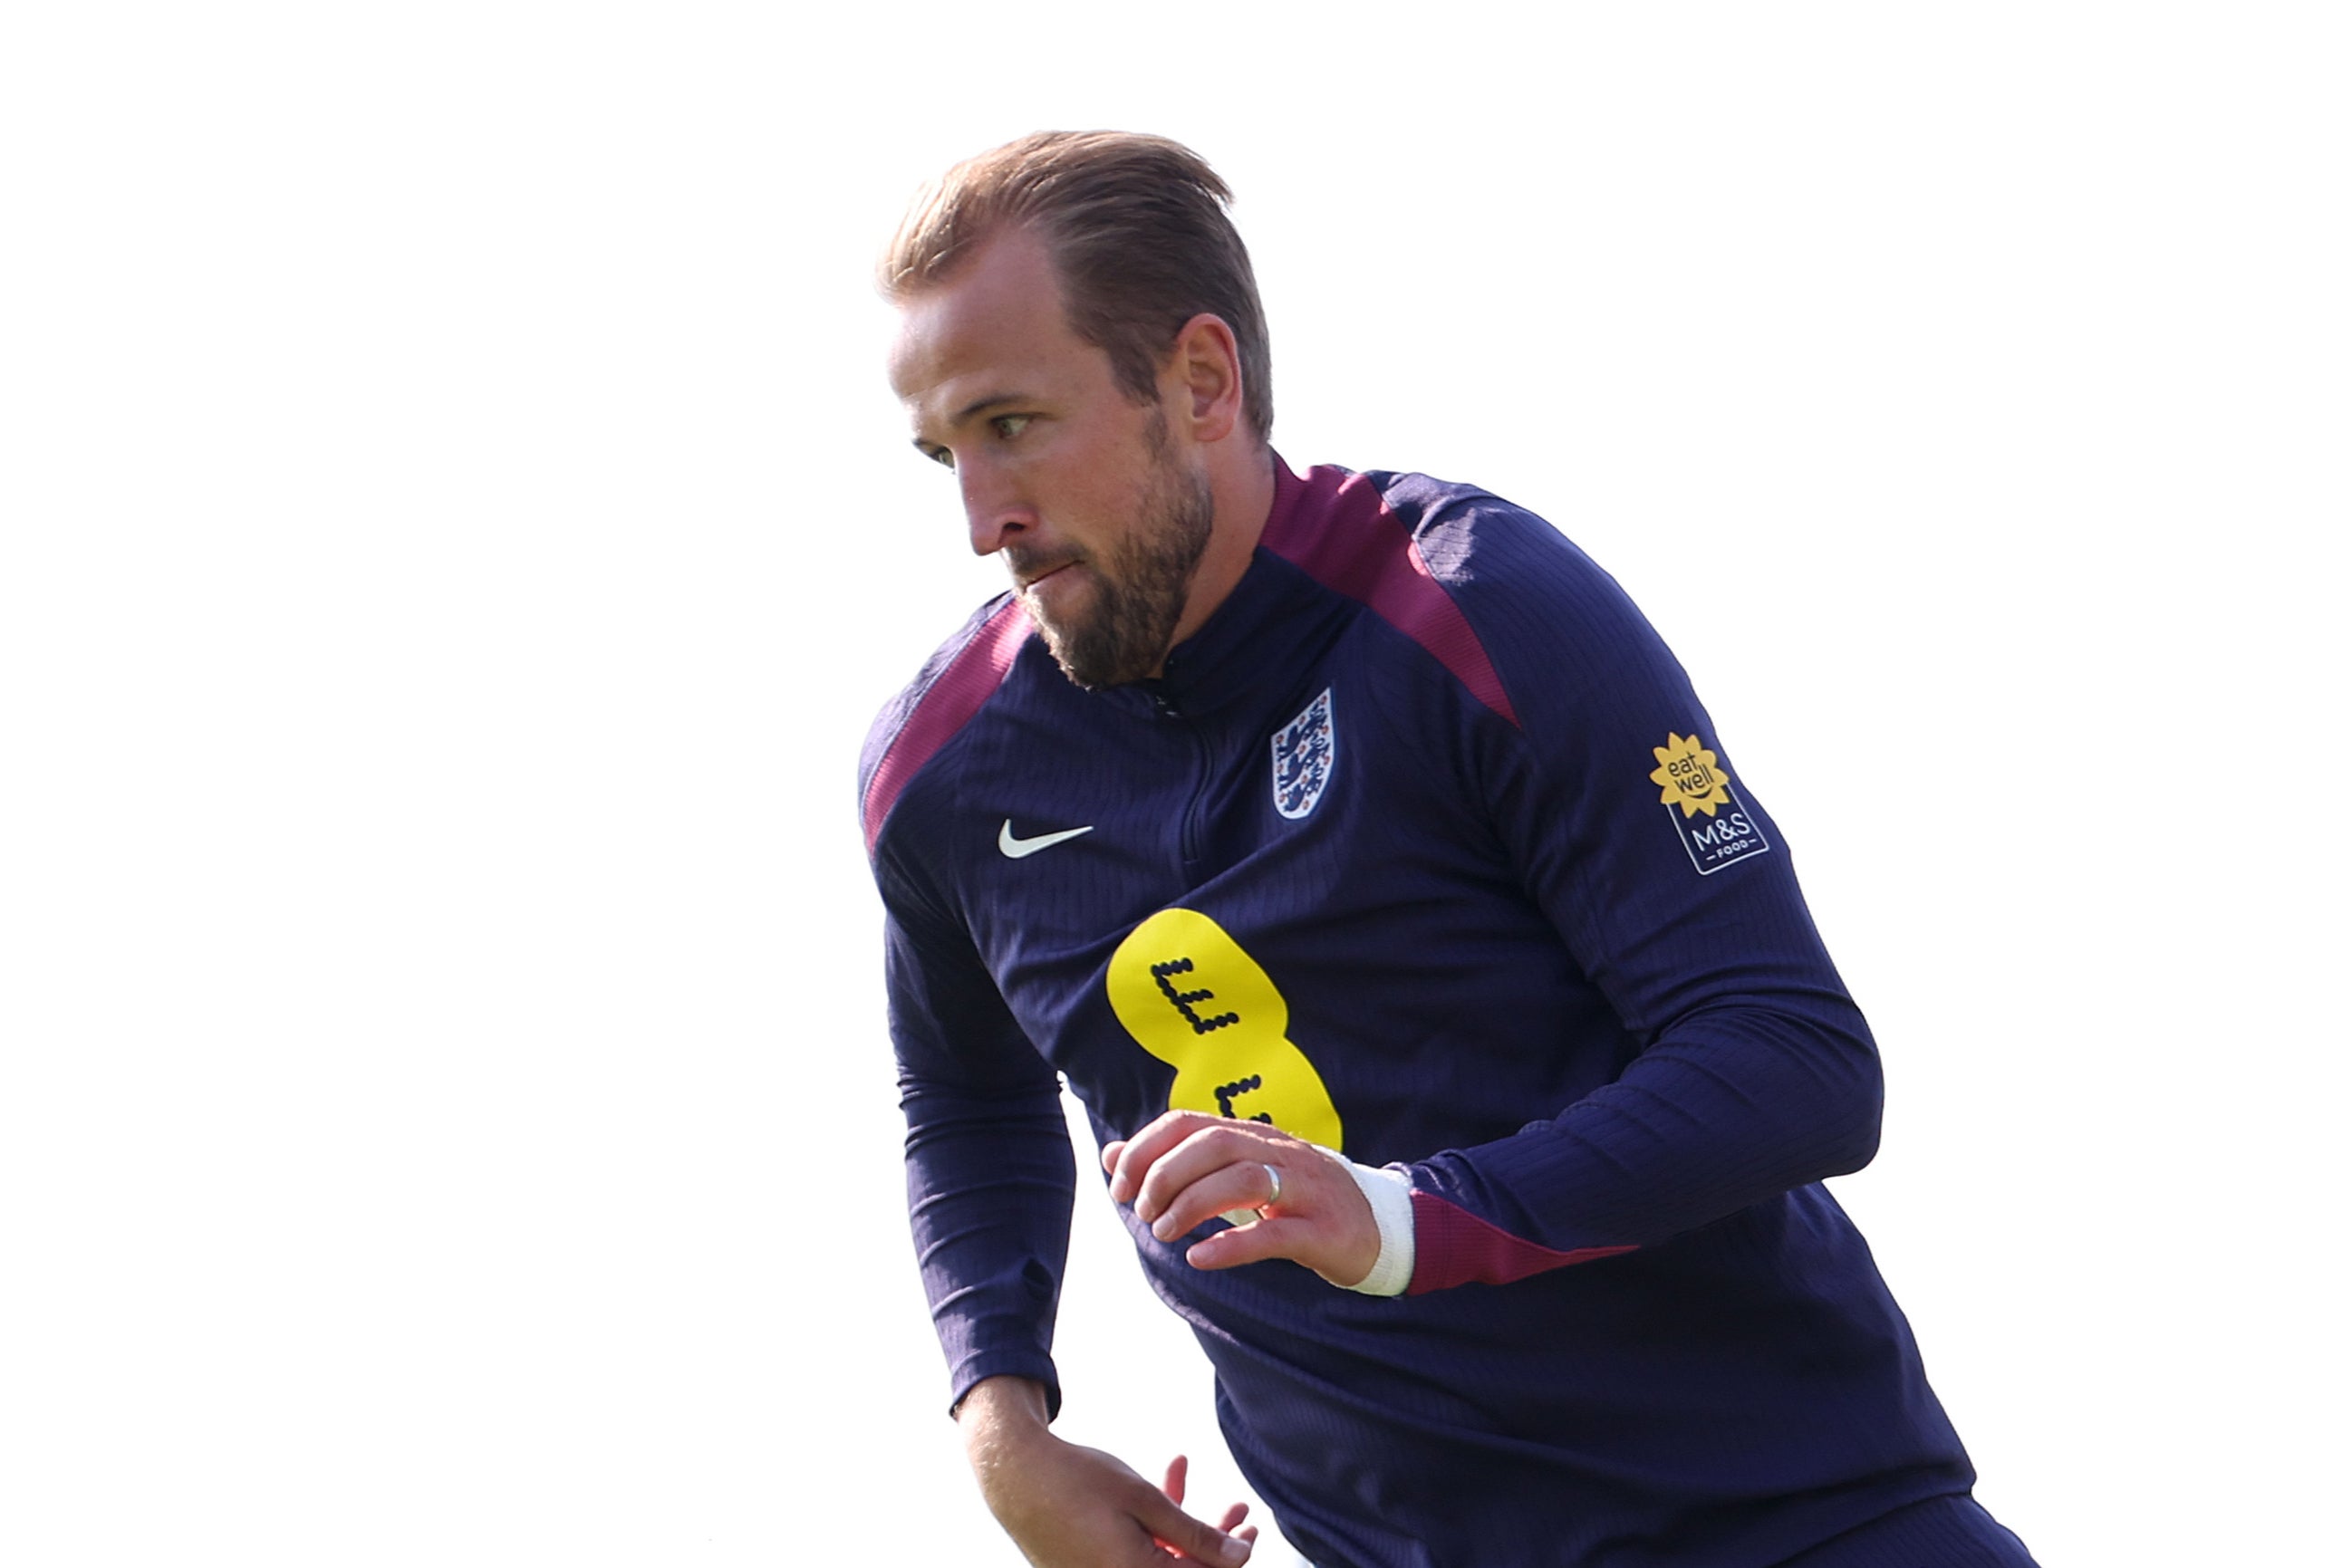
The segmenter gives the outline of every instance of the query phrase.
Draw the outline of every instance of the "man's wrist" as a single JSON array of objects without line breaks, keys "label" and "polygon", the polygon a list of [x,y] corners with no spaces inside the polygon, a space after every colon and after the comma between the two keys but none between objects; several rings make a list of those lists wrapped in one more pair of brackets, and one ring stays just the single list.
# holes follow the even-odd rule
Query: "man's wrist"
[{"label": "man's wrist", "polygon": [[989,1437],[1030,1429],[1045,1431],[1050,1424],[1045,1386],[1033,1379],[1013,1375],[998,1375],[982,1379],[968,1390],[950,1413],[969,1443]]},{"label": "man's wrist", "polygon": [[1395,1166],[1373,1167],[1359,1164],[1332,1150],[1324,1149],[1354,1180],[1371,1208],[1380,1237],[1380,1252],[1366,1277],[1343,1288],[1363,1294],[1388,1297],[1402,1294],[1411,1281],[1416,1258],[1411,1179],[1406,1172]]},{"label": "man's wrist", "polygon": [[955,1407],[954,1415],[964,1441],[966,1455],[985,1503],[1008,1530],[1015,1530],[1023,1490],[1022,1479],[1034,1469],[1029,1458],[1039,1442],[1051,1442],[1045,1387],[1032,1379],[1008,1375],[989,1377],[973,1385]]}]

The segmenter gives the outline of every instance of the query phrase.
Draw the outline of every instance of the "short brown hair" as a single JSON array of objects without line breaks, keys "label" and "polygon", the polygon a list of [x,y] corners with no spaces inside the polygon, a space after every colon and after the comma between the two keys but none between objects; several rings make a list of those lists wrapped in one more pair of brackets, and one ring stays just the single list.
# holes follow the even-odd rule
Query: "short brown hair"
[{"label": "short brown hair", "polygon": [[1202,158],[1174,141],[1139,133],[1038,132],[960,162],[917,197],[881,260],[879,282],[886,295],[898,300],[942,280],[982,242],[1005,226],[1027,226],[1044,239],[1054,260],[1072,329],[1108,354],[1122,389],[1140,403],[1156,398],[1158,373],[1184,322],[1205,311],[1222,318],[1235,336],[1243,371],[1244,415],[1261,442],[1270,434],[1273,413],[1267,333],[1249,256],[1225,210],[1231,191]]}]

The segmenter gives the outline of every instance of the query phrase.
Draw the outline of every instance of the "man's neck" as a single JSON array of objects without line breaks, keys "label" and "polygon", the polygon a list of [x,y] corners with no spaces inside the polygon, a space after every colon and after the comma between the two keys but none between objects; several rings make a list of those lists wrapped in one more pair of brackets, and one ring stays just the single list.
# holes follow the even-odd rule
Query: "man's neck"
[{"label": "man's neck", "polygon": [[1171,637],[1171,647],[1193,635],[1232,592],[1247,570],[1270,514],[1276,492],[1274,454],[1269,445],[1253,441],[1230,453],[1213,452],[1209,475],[1213,508],[1211,536],[1196,570],[1185,609]]}]

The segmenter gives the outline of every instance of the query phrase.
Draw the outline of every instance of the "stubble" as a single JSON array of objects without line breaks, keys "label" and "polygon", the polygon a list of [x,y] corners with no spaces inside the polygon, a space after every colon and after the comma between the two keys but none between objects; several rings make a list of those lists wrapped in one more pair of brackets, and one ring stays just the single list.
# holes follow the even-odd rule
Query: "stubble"
[{"label": "stubble", "polygon": [[1156,410],[1144,434],[1152,457],[1150,479],[1138,505],[1138,524],[1116,547],[1085,564],[1096,579],[1090,603],[1068,624],[1050,623],[1025,596],[1024,602],[1058,664],[1072,683],[1089,690],[1126,684],[1150,675],[1164,659],[1212,532],[1214,505],[1207,477],[1172,462],[1165,417]]}]

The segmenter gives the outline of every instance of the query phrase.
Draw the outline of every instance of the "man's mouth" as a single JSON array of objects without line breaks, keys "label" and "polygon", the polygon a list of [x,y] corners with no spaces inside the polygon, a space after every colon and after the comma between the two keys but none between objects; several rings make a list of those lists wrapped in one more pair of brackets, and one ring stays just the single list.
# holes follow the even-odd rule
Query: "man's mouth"
[{"label": "man's mouth", "polygon": [[1018,591],[1026,592],[1035,588],[1038,583],[1080,563],[1078,558],[1074,557],[1015,573],[1015,586]]}]

